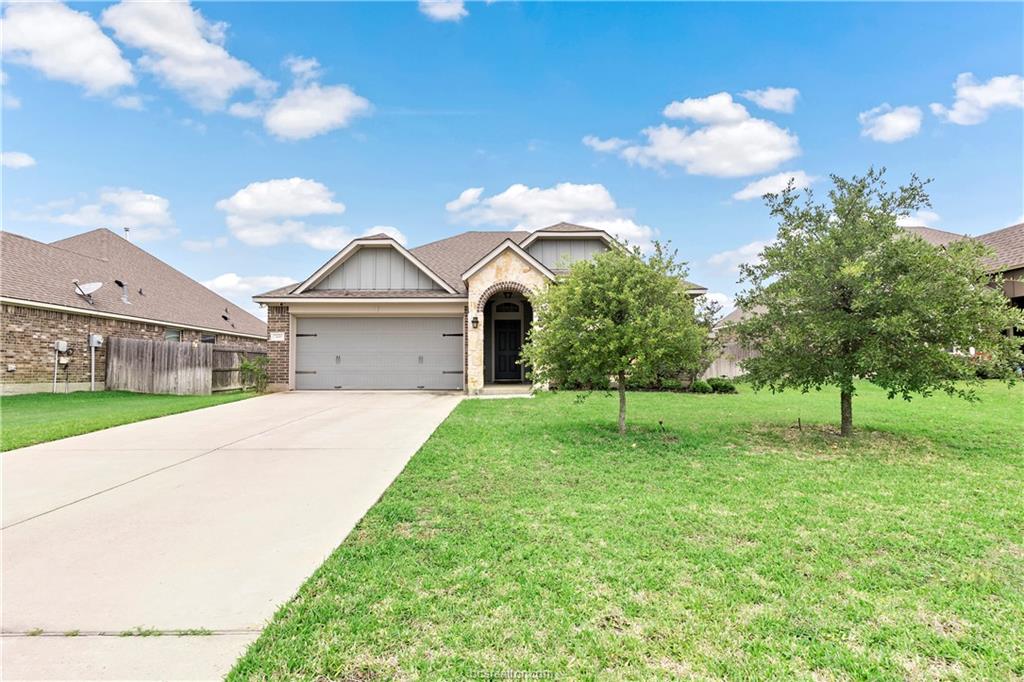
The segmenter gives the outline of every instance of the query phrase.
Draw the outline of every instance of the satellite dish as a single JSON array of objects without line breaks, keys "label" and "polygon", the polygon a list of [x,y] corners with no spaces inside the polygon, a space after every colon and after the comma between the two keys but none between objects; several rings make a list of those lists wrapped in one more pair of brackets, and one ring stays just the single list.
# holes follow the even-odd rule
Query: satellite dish
[{"label": "satellite dish", "polygon": [[94,282],[81,284],[76,279],[73,283],[77,293],[83,296],[88,297],[102,287],[102,282]]}]

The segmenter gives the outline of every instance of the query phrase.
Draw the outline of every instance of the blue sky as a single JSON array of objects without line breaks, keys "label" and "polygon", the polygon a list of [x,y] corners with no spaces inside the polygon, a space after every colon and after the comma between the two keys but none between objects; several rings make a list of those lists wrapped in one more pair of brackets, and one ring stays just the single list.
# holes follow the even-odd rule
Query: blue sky
[{"label": "blue sky", "polygon": [[3,22],[3,229],[48,241],[98,226],[133,226],[133,239],[161,258],[241,303],[256,292],[305,277],[351,237],[384,226],[413,246],[462,230],[537,227],[563,219],[600,225],[640,243],[670,239],[691,266],[691,278],[728,297],[736,292],[734,263],[751,256],[775,231],[757,193],[792,174],[822,192],[829,173],[850,174],[884,164],[894,185],[913,173],[932,178],[933,212],[919,217],[930,226],[974,235],[1024,220],[1023,4],[761,4],[441,3],[230,3],[122,5],[91,4],[6,6]]}]

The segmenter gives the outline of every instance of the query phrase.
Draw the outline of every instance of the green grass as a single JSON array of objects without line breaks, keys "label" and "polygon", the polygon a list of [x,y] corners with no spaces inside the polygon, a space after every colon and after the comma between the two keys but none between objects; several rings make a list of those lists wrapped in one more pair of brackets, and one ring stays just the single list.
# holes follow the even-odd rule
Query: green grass
[{"label": "green grass", "polygon": [[232,680],[313,680],[456,679],[512,671],[549,672],[562,679],[1020,679],[1024,669],[1024,388],[989,383],[975,405],[940,396],[906,403],[863,385],[853,404],[857,437],[845,443],[834,434],[840,400],[834,392],[805,395],[742,392],[736,396],[636,393],[629,396],[633,432],[624,440],[615,435],[615,398],[596,395],[577,405],[572,394],[546,394],[531,400],[464,401],[430,439],[354,531],[276,616],[228,677]]},{"label": "green grass", "polygon": [[129,423],[235,401],[250,397],[252,393],[232,392],[195,396],[157,395],[110,391],[49,394],[45,393],[0,397],[0,450],[4,451],[59,439]]}]

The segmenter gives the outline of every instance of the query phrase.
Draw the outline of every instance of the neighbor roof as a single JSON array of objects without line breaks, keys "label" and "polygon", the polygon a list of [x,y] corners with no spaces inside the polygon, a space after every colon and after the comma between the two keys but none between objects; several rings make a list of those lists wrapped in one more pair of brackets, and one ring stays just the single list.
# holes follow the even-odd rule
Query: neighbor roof
[{"label": "neighbor roof", "polygon": [[995,256],[988,261],[990,267],[996,272],[1002,272],[1018,268],[1024,267],[1024,222],[978,236],[977,239],[995,252]]},{"label": "neighbor roof", "polygon": [[907,226],[902,228],[907,232],[918,236],[934,246],[944,246],[952,242],[958,241],[971,238],[969,236],[936,229],[924,226]]},{"label": "neighbor roof", "polygon": [[[80,309],[85,313],[103,313],[156,321],[170,325],[265,338],[267,326],[261,320],[106,228],[101,228],[48,244],[8,232],[0,233],[3,269],[0,279],[0,297]],[[92,295],[92,303],[74,292],[74,279],[81,283],[100,282],[104,285]],[[122,302],[122,289],[114,283],[120,279],[126,286],[128,303]]]}]

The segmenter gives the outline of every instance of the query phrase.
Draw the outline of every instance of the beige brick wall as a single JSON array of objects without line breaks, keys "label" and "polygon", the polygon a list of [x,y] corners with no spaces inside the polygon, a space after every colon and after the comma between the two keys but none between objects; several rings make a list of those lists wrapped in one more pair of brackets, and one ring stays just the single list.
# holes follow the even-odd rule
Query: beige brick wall
[{"label": "beige brick wall", "polygon": [[276,332],[284,334],[284,341],[268,341],[267,348],[270,361],[268,371],[271,387],[276,390],[287,390],[289,386],[289,364],[291,336],[289,307],[282,305],[269,305],[268,310],[268,335]]},{"label": "beige brick wall", "polygon": [[[35,384],[34,390],[48,390],[53,378],[54,341],[65,340],[73,350],[67,368],[58,370],[58,380],[63,384],[66,380],[74,388],[86,388],[90,378],[90,355],[88,343],[89,333],[99,333],[106,339],[111,336],[129,338],[162,340],[167,327],[163,325],[105,318],[5,304],[0,307],[0,385],[6,393],[21,392]],[[266,341],[217,333],[215,343],[256,350],[266,348]],[[106,369],[106,345],[96,350],[96,372],[97,388],[102,388]],[[195,330],[181,330],[181,341],[199,341],[203,334]]]},{"label": "beige brick wall", "polygon": [[475,314],[479,319],[478,329],[473,329],[470,323],[466,330],[466,390],[471,395],[479,393],[484,385],[484,319],[480,304],[502,289],[492,290],[495,285],[506,283],[519,286],[527,290],[534,290],[543,286],[548,280],[544,275],[519,255],[510,250],[506,250],[477,272],[468,280],[469,304],[467,316],[471,319]]}]

